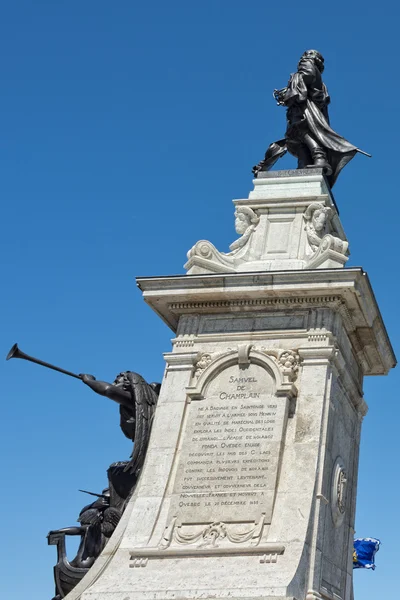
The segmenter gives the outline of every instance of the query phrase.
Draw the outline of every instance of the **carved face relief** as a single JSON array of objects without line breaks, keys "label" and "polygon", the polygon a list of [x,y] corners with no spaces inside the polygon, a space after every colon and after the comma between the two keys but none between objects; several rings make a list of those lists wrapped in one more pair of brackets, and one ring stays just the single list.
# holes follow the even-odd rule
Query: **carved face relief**
[{"label": "carved face relief", "polygon": [[247,215],[246,215],[242,212],[235,211],[235,229],[238,234],[243,235],[248,227],[250,226],[250,221]]},{"label": "carved face relief", "polygon": [[324,231],[326,223],[327,216],[325,210],[316,210],[313,215],[312,221],[315,231],[319,233]]},{"label": "carved face relief", "polygon": [[118,374],[115,379],[113,383],[115,386],[120,387],[125,387],[128,385],[129,387],[129,381],[126,375],[127,374],[123,372],[119,374]]},{"label": "carved face relief", "polygon": [[311,203],[308,207],[304,214],[304,218],[306,222],[306,228],[308,240],[313,250],[315,251],[324,235],[328,232],[330,219],[332,218],[332,209],[320,203]]}]

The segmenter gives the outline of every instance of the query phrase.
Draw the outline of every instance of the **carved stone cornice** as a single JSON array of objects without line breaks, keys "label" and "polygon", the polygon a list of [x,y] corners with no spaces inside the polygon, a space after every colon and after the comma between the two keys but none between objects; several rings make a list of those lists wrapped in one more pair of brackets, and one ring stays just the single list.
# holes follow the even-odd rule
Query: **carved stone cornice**
[{"label": "carved stone cornice", "polygon": [[163,355],[165,360],[167,364],[167,371],[174,371],[191,370],[198,359],[200,352],[171,352],[169,353],[164,353]]},{"label": "carved stone cornice", "polygon": [[264,543],[257,546],[251,546],[232,545],[231,547],[197,548],[185,548],[161,549],[157,547],[146,547],[129,550],[130,560],[130,568],[141,567],[146,567],[149,559],[158,559],[168,557],[173,559],[207,556],[205,557],[214,556],[258,556],[260,564],[272,563],[276,563],[278,556],[283,554],[285,550],[285,545],[277,543]]},{"label": "carved stone cornice", "polygon": [[195,339],[194,335],[185,335],[183,336],[179,336],[176,338],[172,340],[172,345],[173,343],[174,348],[193,348],[195,343]]},{"label": "carved stone cornice", "polygon": [[195,310],[215,312],[222,309],[241,308],[252,308],[257,309],[270,307],[275,308],[308,307],[328,306],[332,308],[338,308],[342,301],[340,296],[333,296],[292,297],[288,298],[238,299],[215,301],[191,302],[176,302],[168,304],[168,307],[171,312],[181,314],[187,312],[192,312]]},{"label": "carved stone cornice", "polygon": [[326,364],[332,360],[337,352],[337,348],[333,346],[315,346],[313,347],[302,347],[298,349],[298,353],[300,356],[304,366],[308,366],[320,364]]},{"label": "carved stone cornice", "polygon": [[181,316],[224,313],[239,315],[247,313],[270,313],[274,311],[287,312],[304,309],[327,308],[340,314],[343,326],[364,375],[386,374],[397,362],[392,348],[367,276],[359,267],[347,269],[301,270],[250,273],[234,273],[165,277],[140,279],[138,283],[144,292],[145,300],[175,332]]}]

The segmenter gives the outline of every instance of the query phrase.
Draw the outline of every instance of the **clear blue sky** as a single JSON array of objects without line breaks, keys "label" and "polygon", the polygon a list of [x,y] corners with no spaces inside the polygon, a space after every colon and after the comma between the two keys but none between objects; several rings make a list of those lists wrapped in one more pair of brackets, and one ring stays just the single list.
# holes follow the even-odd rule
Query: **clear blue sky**
[{"label": "clear blue sky", "polygon": [[[326,58],[325,81],[332,95],[331,122],[336,130],[357,146],[373,154],[372,160],[358,155],[340,176],[334,192],[352,251],[349,265],[362,266],[369,274],[395,350],[399,341],[398,228],[399,121],[398,6],[393,2],[346,1],[305,3],[229,0],[173,1],[16,0],[2,3],[0,30],[0,172],[2,206],[2,247],[1,346],[4,356],[15,341],[27,352],[76,372],[88,372],[108,381],[124,368],[140,372],[150,381],[162,379],[162,352],[169,351],[172,333],[143,302],[133,277],[182,273],[187,251],[199,238],[211,239],[221,251],[234,239],[232,198],[246,197],[252,187],[251,167],[261,158],[267,145],[284,134],[284,111],[273,102],[272,89],[284,86],[304,48],[318,48]],[[118,408],[75,380],[22,361],[0,362],[3,399],[0,437],[2,464],[1,596],[5,599],[51,600],[55,549],[46,545],[47,530],[73,524],[87,498],[77,488],[99,491],[106,485],[106,466],[129,455],[131,446],[118,429]],[[380,537],[383,543],[376,572],[355,572],[356,600],[392,596],[398,580],[398,461],[399,455],[398,410],[399,370],[389,376],[365,381],[365,397],[371,409],[364,423],[361,451],[356,535]],[[294,158],[284,157],[279,168],[294,166]]]}]

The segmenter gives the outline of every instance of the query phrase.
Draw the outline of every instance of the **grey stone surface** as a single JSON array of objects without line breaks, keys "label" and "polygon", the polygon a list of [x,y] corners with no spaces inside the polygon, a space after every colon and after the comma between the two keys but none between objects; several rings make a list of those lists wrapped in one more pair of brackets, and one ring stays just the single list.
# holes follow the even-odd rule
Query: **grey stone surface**
[{"label": "grey stone surface", "polygon": [[[196,319],[184,324],[185,335],[193,335],[196,353],[191,345],[167,355],[167,368],[145,467],[120,545],[101,577],[84,592],[82,598],[145,599],[178,596],[182,598],[227,597],[246,598],[312,598],[309,590],[331,589],[350,600],[347,578],[349,532],[354,516],[352,495],[355,484],[358,428],[362,416],[355,407],[360,405],[356,387],[345,390],[333,373],[338,356],[331,338],[319,336],[317,344],[309,332],[296,353],[292,348],[299,343],[298,333],[285,329],[283,337],[274,330],[260,332],[260,339],[251,340],[251,332],[246,332],[248,343],[229,341],[230,332],[219,331],[214,342],[204,341]],[[342,524],[333,523],[331,509],[335,489],[332,485],[332,473],[339,448],[349,479]],[[332,540],[340,540],[340,551]],[[321,557],[319,548],[327,548]],[[335,322],[326,315],[325,322]]]},{"label": "grey stone surface", "polygon": [[195,274],[281,270],[295,270],[311,268],[342,268],[348,259],[348,243],[341,224],[333,197],[321,169],[306,169],[297,171],[275,171],[265,173],[266,177],[259,177],[253,181],[254,189],[245,200],[234,200],[235,210],[235,228],[240,237],[230,245],[230,252],[221,252],[208,240],[200,240],[188,251],[185,267],[189,275]]},{"label": "grey stone surface", "polygon": [[169,517],[185,523],[207,523],[215,521],[234,522],[260,521],[263,514],[266,523],[271,521],[274,494],[286,408],[286,404],[282,399],[278,402],[273,393],[273,380],[265,369],[255,364],[250,364],[245,368],[235,365],[227,368],[209,384],[205,399],[190,404],[187,411],[187,418],[183,434]]},{"label": "grey stone surface", "polygon": [[[293,169],[291,170],[279,170],[261,171],[258,175],[257,179],[267,179],[285,177],[297,177],[306,176],[310,175],[310,169]],[[312,169],[312,173],[318,175],[323,175],[323,168],[313,167]]]},{"label": "grey stone surface", "polygon": [[286,270],[262,272],[199,273],[188,276],[141,278],[138,282],[145,300],[176,333],[171,351],[164,354],[166,366],[146,460],[139,482],[121,523],[103,554],[68,600],[202,600],[206,599],[309,600],[352,600],[352,550],[361,423],[368,410],[362,395],[363,375],[388,373],[396,361],[367,276],[360,268],[304,269],[308,246],[321,246],[324,238],[317,226],[307,228],[318,205],[323,207],[320,217],[338,218],[322,175],[296,172],[260,179],[249,198],[235,203],[259,213],[259,221],[253,220],[249,237],[238,253],[251,241],[251,252],[244,263],[251,266],[257,254]]},{"label": "grey stone surface", "polygon": [[201,319],[199,329],[199,334],[249,332],[284,329],[304,329],[307,316],[303,314],[296,314],[292,315],[278,314],[279,315],[257,316],[253,315],[237,316],[228,315],[226,316],[209,316]]},{"label": "grey stone surface", "polygon": [[[251,314],[266,318],[282,314],[282,327],[285,327],[285,317],[307,310],[310,317],[306,327],[315,330],[318,338],[318,330],[332,330],[345,347],[343,360],[348,361],[351,371],[366,375],[385,374],[397,363],[374,295],[366,273],[360,268],[343,269],[286,271],[258,273],[216,274],[139,279],[138,283],[143,292],[146,301],[175,332],[180,318],[191,315],[196,319],[201,315],[229,314],[241,319]],[[329,321],[335,314],[336,324]]]}]

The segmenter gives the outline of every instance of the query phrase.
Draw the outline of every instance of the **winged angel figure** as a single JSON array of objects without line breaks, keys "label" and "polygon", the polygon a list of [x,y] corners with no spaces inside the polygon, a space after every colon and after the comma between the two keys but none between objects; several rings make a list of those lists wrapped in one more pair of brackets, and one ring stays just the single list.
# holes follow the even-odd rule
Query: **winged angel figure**
[{"label": "winged angel figure", "polygon": [[160,384],[154,383],[148,384],[139,373],[128,371],[120,373],[112,384],[97,380],[91,375],[81,374],[82,381],[98,394],[108,397],[120,405],[120,427],[125,436],[135,442],[130,460],[124,470],[137,475],[143,465],[149,439],[152,422],[160,388]]},{"label": "winged angel figure", "polygon": [[[80,525],[51,531],[48,536],[48,544],[57,546],[58,562],[54,569],[56,588],[56,594],[52,600],[60,600],[66,596],[84,576],[100,554],[117,526],[128,501],[135,487],[145,459],[154,414],[161,384],[148,384],[138,373],[127,371],[119,374],[112,384],[102,381],[97,381],[92,375],[84,374],[80,376],[83,382],[98,394],[108,397],[120,405],[120,426],[125,436],[133,441],[134,445],[130,460],[113,463],[108,470],[109,487],[100,494],[85,492],[97,497],[96,501],[84,507],[79,514],[78,520]],[[76,555],[72,561],[67,560],[65,536],[80,536],[80,544]]]}]

